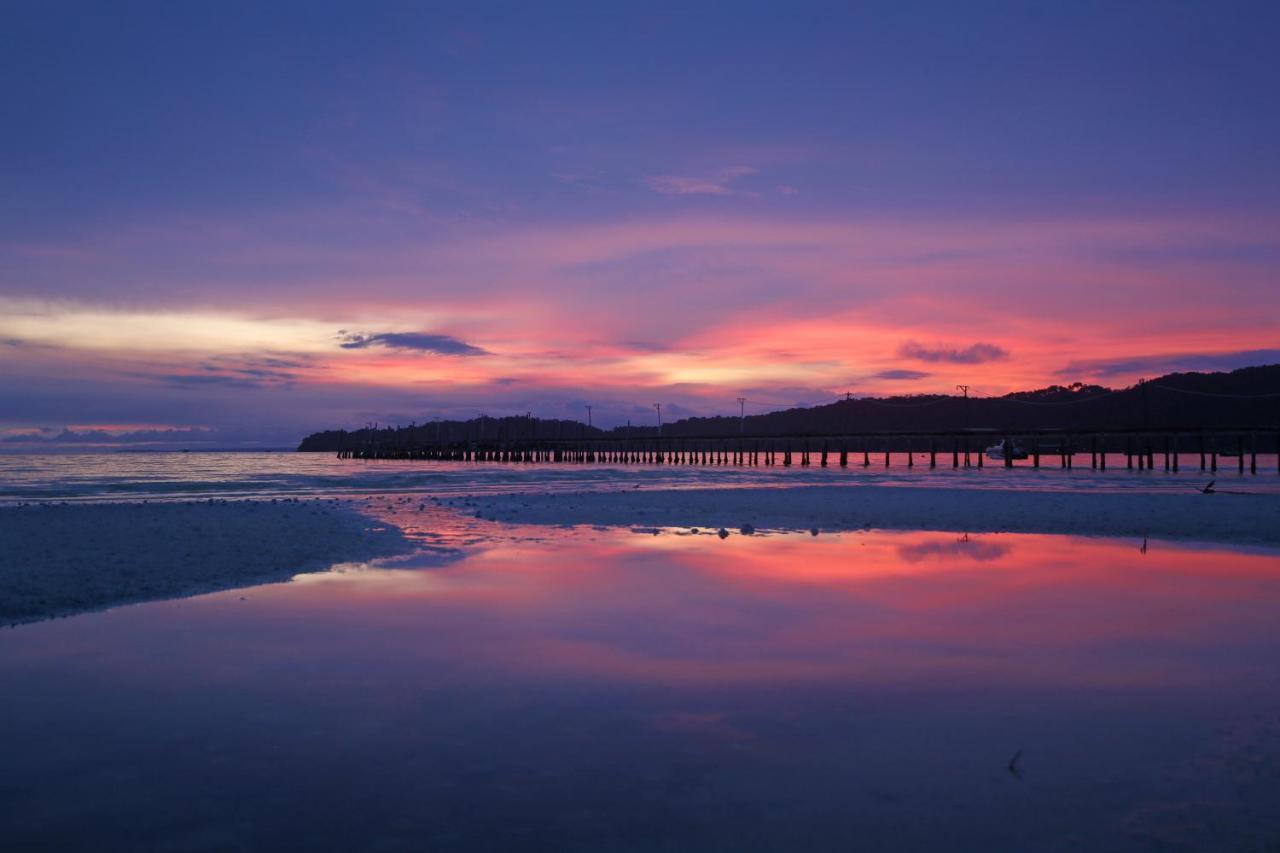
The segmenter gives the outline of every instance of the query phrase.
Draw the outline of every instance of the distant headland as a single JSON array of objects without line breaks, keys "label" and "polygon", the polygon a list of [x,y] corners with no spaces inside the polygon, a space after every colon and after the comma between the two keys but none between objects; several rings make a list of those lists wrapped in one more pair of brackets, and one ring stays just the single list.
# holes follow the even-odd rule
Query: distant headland
[{"label": "distant headland", "polygon": [[[826,405],[792,408],[758,415],[685,418],[661,425],[661,438],[713,438],[866,434],[972,432],[1009,433],[1131,431],[1182,431],[1254,429],[1267,433],[1280,426],[1280,365],[1266,365],[1216,373],[1176,372],[1121,389],[1078,383],[1010,393],[999,397],[967,397],[959,395],[917,395],[886,397],[853,397]],[[574,420],[512,416],[436,421],[405,426],[315,432],[301,441],[298,451],[333,452],[371,444],[403,446],[426,444],[478,442],[544,442],[621,439],[653,439],[659,437],[658,425],[633,425],[602,429]]]}]

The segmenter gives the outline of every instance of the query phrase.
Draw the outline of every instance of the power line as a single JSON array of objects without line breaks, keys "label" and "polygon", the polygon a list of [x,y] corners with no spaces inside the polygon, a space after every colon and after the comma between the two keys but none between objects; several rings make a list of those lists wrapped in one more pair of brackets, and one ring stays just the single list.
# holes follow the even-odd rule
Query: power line
[{"label": "power line", "polygon": [[1149,387],[1159,388],[1163,390],[1180,393],[1202,396],[1222,398],[1243,399],[1265,399],[1269,398],[1280,397],[1280,392],[1251,395],[1231,394],[1199,391],[1149,383]]},{"label": "power line", "polygon": [[769,401],[747,400],[746,402],[751,405],[772,407],[777,408],[786,408],[809,407],[827,404],[845,399],[844,397],[833,397],[809,402],[801,401],[790,403],[784,403]]}]

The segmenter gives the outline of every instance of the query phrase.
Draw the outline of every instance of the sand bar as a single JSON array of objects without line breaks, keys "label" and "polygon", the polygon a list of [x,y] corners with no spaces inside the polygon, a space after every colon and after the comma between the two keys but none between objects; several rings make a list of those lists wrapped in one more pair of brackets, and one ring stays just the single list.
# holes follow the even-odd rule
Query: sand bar
[{"label": "sand bar", "polygon": [[747,524],[759,529],[914,529],[965,532],[1013,532],[1142,537],[1265,545],[1280,545],[1280,495],[1222,493],[1207,495],[1191,489],[1186,494],[1129,494],[859,486],[819,486],[786,488],[659,490],[634,489],[608,493],[487,496],[476,500],[483,518],[538,524],[658,526],[667,527],[724,527],[734,531]]},{"label": "sand bar", "polygon": [[52,504],[0,507],[0,626],[129,603],[187,595],[286,579],[298,573],[325,569],[337,563],[365,560],[407,551],[409,547],[400,532],[344,506],[322,501],[203,502],[173,503]]}]

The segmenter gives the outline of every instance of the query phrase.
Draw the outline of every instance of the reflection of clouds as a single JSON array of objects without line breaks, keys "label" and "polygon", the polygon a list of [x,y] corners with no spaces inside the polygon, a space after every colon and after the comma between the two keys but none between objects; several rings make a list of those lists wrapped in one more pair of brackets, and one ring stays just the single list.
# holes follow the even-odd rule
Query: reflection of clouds
[{"label": "reflection of clouds", "polygon": [[961,558],[981,562],[989,562],[1001,559],[1010,553],[1012,547],[1005,543],[998,543],[966,538],[962,539],[931,541],[899,546],[896,551],[902,560],[912,564],[934,559],[950,559]]},{"label": "reflection of clouds", "polygon": [[[573,528],[527,542],[521,529],[458,516],[450,533],[447,511],[417,511],[418,502],[395,496],[374,502],[376,514],[438,528],[456,548],[427,549],[425,554],[347,566],[252,592],[253,608],[220,609],[204,618],[238,619],[234,640],[219,632],[216,654],[259,655],[274,642],[280,654],[295,655],[302,642],[337,667],[395,662],[438,684],[586,683],[624,685],[926,684],[938,687],[979,684],[1154,685],[1248,679],[1273,668],[1280,569],[1273,550],[1255,553],[1169,543],[1143,557],[1132,542],[1016,533],[968,542],[946,535],[888,531],[824,536],[637,536],[624,529]],[[752,722],[729,715],[718,699],[682,706],[644,722],[666,736],[731,741]],[[199,609],[186,608],[182,619],[201,618]]]}]

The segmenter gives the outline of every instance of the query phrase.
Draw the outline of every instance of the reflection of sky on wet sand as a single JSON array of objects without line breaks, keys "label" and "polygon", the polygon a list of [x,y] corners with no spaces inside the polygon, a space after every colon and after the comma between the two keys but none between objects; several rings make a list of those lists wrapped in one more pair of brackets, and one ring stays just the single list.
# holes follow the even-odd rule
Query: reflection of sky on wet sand
[{"label": "reflection of sky on wet sand", "polygon": [[[0,683],[7,697],[0,817],[22,840],[91,838],[110,846],[183,844],[422,845],[462,849],[846,849],[853,842],[931,850],[942,836],[970,849],[1122,849],[1138,844],[1237,845],[1280,831],[1267,806],[1280,791],[1279,674],[1280,559],[1273,553],[1058,537],[894,533],[714,535],[510,529],[486,548],[417,557],[384,570],[355,567],[274,585],[25,626],[0,639]],[[1005,769],[1021,748],[1021,781]]]},{"label": "reflection of sky on wet sand", "polygon": [[1268,629],[1280,603],[1280,564],[1274,555],[1159,544],[1144,555],[1138,543],[1045,536],[963,536],[929,533],[739,536],[581,532],[549,541],[508,541],[432,571],[381,570],[362,575],[315,575],[298,579],[308,589],[281,591],[280,605],[300,614],[344,610],[355,602],[376,612],[378,624],[409,625],[447,658],[464,652],[473,673],[518,680],[534,664],[539,675],[645,681],[850,681],[950,683],[1134,685],[1199,684],[1242,677],[1266,662],[1280,644]]}]

